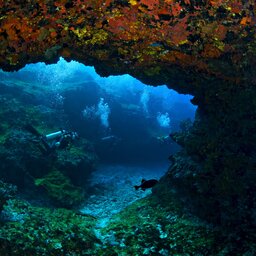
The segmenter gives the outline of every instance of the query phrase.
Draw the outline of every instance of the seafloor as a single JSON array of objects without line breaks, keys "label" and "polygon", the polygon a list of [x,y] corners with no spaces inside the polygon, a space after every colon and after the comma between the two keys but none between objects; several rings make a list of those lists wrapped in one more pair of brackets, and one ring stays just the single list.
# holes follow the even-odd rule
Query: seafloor
[{"label": "seafloor", "polygon": [[161,166],[132,166],[110,165],[101,167],[94,172],[88,184],[90,195],[81,207],[74,211],[57,208],[48,208],[36,206],[18,198],[9,200],[3,211],[3,221],[0,232],[1,242],[1,255],[225,255],[229,249],[225,243],[220,243],[222,235],[218,229],[192,216],[181,211],[181,207],[173,197],[172,201],[166,202],[152,195],[151,190],[143,191],[135,191],[133,186],[140,183],[141,178],[159,178],[167,167]]},{"label": "seafloor", "polygon": [[[184,178],[186,184],[198,186],[205,193],[197,194],[194,189],[189,189],[191,195],[197,198],[204,212],[208,205],[212,205],[211,197],[206,201],[207,183],[201,182],[206,177],[202,174],[197,181],[198,167],[184,152],[174,155],[171,160],[178,160],[171,166],[172,172],[165,166],[154,165],[148,161],[148,165],[97,165],[99,160],[91,142],[82,137],[67,150],[59,150],[51,157],[42,156],[35,139],[24,127],[28,122],[44,134],[58,129],[63,123],[67,124],[67,115],[53,98],[54,92],[40,90],[36,83],[24,82],[5,74],[1,83],[0,110],[1,117],[0,130],[0,171],[2,181],[0,183],[0,209],[1,213],[0,230],[0,256],[56,255],[60,256],[101,255],[105,256],[176,255],[212,255],[241,255],[250,256],[256,254],[254,227],[245,222],[240,222],[236,225],[220,225],[198,217],[189,207],[186,188],[182,182],[177,189],[170,180]],[[133,186],[139,184],[142,178],[159,178],[163,175],[159,184],[147,191],[135,191]],[[190,142],[186,129],[182,134],[174,134],[177,140]],[[208,208],[207,215],[212,217],[223,212],[216,207]],[[67,90],[69,94],[80,92],[81,84],[75,84]],[[196,152],[199,140],[190,147]],[[176,194],[179,189],[185,194]],[[228,192],[223,185],[223,191]],[[223,219],[229,219],[224,214]],[[220,182],[215,184],[226,185]]]},{"label": "seafloor", "polygon": [[36,202],[30,203],[18,197],[10,199],[4,208],[2,215],[2,220],[0,232],[0,245],[1,255],[103,255],[107,256],[118,255],[166,255],[254,255],[251,237],[248,241],[248,247],[246,253],[244,247],[239,248],[239,234],[226,233],[222,230],[201,220],[190,214],[184,212],[175,197],[171,198],[169,192],[168,199],[163,196],[159,198],[151,194],[151,190],[144,191],[135,191],[133,185],[139,183],[142,177],[149,178],[153,177],[158,178],[163,174],[165,167],[108,165],[100,167],[92,176],[90,180],[90,195],[81,207],[74,211],[61,208],[35,206]]}]

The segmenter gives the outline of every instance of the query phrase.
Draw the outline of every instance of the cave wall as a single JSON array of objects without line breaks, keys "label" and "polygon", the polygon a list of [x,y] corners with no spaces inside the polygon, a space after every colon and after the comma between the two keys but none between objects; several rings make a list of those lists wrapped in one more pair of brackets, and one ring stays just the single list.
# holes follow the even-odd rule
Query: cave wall
[{"label": "cave wall", "polygon": [[194,126],[181,134],[174,134],[173,138],[184,147],[182,152],[172,157],[173,164],[164,179],[168,186],[176,187],[178,195],[191,204],[191,208],[202,217],[218,223],[252,223],[255,212],[255,165],[256,151],[255,125],[256,94],[255,90],[256,74],[254,70],[256,59],[255,31],[256,27],[256,1],[230,0],[87,0],[32,1],[28,0],[0,0],[0,67],[7,71],[18,70],[28,63],[43,61],[47,63],[55,63],[61,55],[67,60],[76,60],[88,65],[93,65],[98,73],[103,76],[128,73],[146,83],[154,85],[165,84],[179,92],[194,94],[193,103],[199,106]]},{"label": "cave wall", "polygon": [[207,91],[211,97],[194,98],[199,104],[198,110],[195,121],[192,127],[189,127],[181,133],[172,134],[173,139],[177,141],[183,148],[180,152],[172,157],[173,164],[164,178],[164,182],[167,182],[169,187],[176,188],[177,195],[185,201],[185,206],[197,214],[202,218],[221,225],[229,226],[230,228],[237,227],[242,230],[247,226],[256,227],[255,219],[256,209],[255,189],[256,175],[256,137],[255,132],[256,122],[255,118],[256,112],[256,92],[255,87],[246,85],[236,85],[218,81],[210,84],[211,88]]}]

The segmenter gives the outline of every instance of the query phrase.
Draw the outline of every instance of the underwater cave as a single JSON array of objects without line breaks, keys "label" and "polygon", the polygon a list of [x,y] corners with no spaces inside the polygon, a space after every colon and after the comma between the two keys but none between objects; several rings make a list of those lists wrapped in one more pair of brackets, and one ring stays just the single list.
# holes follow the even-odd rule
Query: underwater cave
[{"label": "underwater cave", "polygon": [[[255,22],[256,4],[252,1],[198,1],[186,0],[158,1],[140,0],[114,1],[110,0],[68,1],[0,1],[0,78],[1,119],[0,130],[0,255],[222,255],[255,255],[256,201],[255,197],[256,165],[256,74],[254,70],[256,57],[255,34]],[[49,64],[58,63],[53,70]],[[134,179],[139,179],[138,185],[134,183]]]},{"label": "underwater cave", "polygon": [[[56,198],[53,191],[35,190],[31,193],[32,186],[40,183],[41,188],[46,185],[39,182],[53,172],[59,171],[62,175],[66,175],[74,185],[80,185],[87,193],[87,197],[93,197],[97,186],[102,188],[100,194],[107,193],[110,201],[111,194],[105,189],[109,186],[112,191],[117,190],[115,196],[120,193],[120,183],[122,188],[126,184],[127,194],[132,192],[136,183],[140,183],[143,178],[160,178],[167,170],[170,162],[168,158],[178,152],[180,147],[173,139],[171,134],[187,131],[193,124],[196,108],[190,101],[192,97],[188,95],[181,95],[165,86],[154,87],[145,85],[128,75],[101,78],[92,67],[87,67],[74,61],[68,62],[61,58],[57,64],[47,65],[43,63],[31,64],[15,73],[0,72],[1,84],[0,91],[1,95],[2,123],[2,143],[5,160],[2,166],[0,177],[7,182],[13,183],[18,186],[18,190],[29,198],[32,193],[36,200],[43,195],[53,197],[57,204],[68,207],[73,206],[73,202],[68,203],[65,198]],[[122,208],[118,203],[129,200],[124,196],[118,200],[116,205],[112,204],[112,212]],[[77,134],[77,136],[64,145],[65,139],[71,134]],[[138,193],[133,195],[138,200]],[[96,217],[99,213],[92,212]],[[17,161],[8,160],[17,158]],[[14,116],[9,114],[17,112]]]}]

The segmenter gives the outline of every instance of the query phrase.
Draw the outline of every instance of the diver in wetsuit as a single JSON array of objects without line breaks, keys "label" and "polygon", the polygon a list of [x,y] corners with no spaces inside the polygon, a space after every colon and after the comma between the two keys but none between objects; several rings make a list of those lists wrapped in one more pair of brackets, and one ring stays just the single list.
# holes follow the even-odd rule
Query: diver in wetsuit
[{"label": "diver in wetsuit", "polygon": [[37,137],[37,141],[42,144],[38,145],[42,153],[46,155],[49,155],[57,149],[65,149],[69,148],[74,140],[78,138],[78,134],[76,132],[68,131],[62,129],[56,132],[51,133],[46,135],[41,135],[34,127],[30,125],[26,125],[25,128],[31,133]]}]

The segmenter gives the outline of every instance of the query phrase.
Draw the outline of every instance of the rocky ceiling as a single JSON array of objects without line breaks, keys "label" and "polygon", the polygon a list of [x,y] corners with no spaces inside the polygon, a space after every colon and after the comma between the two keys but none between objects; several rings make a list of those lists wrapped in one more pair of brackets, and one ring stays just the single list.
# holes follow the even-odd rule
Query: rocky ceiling
[{"label": "rocky ceiling", "polygon": [[18,70],[28,63],[43,61],[47,63],[55,63],[61,55],[67,60],[76,60],[85,64],[94,66],[99,74],[103,76],[128,73],[146,83],[155,85],[164,83],[181,92],[193,93],[197,87],[203,87],[206,81],[216,79],[236,83],[247,82],[255,84],[256,78],[256,72],[252,72],[251,66],[255,65],[256,45],[255,41],[256,9],[255,1],[230,0],[70,0],[0,0],[0,67],[6,71]]}]

